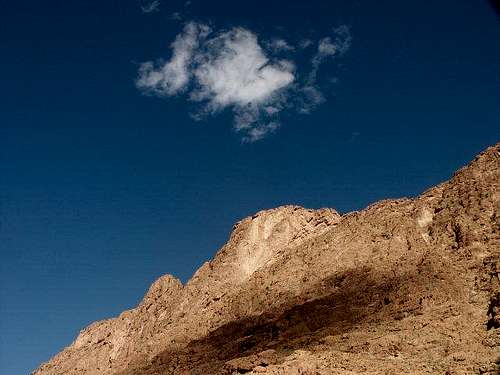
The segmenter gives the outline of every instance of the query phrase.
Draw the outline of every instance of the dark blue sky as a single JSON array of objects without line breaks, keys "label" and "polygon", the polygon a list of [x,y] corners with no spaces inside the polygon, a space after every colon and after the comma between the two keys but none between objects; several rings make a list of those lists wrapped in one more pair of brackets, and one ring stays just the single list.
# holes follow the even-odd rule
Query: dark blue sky
[{"label": "dark blue sky", "polygon": [[[159,12],[143,15],[137,1],[58,1],[0,2],[0,80],[3,93],[0,102],[0,374],[25,374],[71,342],[81,328],[96,320],[110,317],[137,304],[150,284],[161,275],[169,272],[184,281],[224,243],[234,222],[261,209],[292,203],[310,207],[332,206],[342,212],[358,210],[379,199],[414,195],[450,177],[453,171],[500,138],[500,21],[486,1],[403,2],[399,1],[257,1],[247,2],[194,0],[188,8],[180,1],[164,1]],[[189,115],[193,105],[182,97],[158,98],[141,95],[134,84],[139,62],[170,56],[169,45],[184,26],[170,16],[180,11],[185,21],[205,22],[217,27],[245,26],[262,38],[285,37],[293,43],[306,36],[322,36],[341,24],[350,26],[353,45],[340,61],[325,66],[322,77],[333,74],[339,82],[325,94],[327,100],[309,115],[290,114],[282,118],[280,130],[260,141],[243,144],[233,129],[230,110],[196,123]]]}]

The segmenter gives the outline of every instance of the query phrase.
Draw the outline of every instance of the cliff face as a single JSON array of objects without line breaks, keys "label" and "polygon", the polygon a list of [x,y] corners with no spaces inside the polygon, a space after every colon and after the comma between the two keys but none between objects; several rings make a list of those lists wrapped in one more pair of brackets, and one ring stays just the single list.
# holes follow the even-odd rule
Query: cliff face
[{"label": "cliff face", "polygon": [[82,331],[73,344],[36,370],[34,374],[227,374],[249,373],[286,374],[402,374],[435,374],[498,373],[500,357],[500,286],[499,282],[500,236],[500,143],[481,154],[466,167],[458,171],[451,180],[431,189],[414,199],[386,200],[370,206],[363,211],[340,215],[332,209],[310,210],[292,205],[261,212],[236,224],[228,242],[211,261],[204,264],[185,286],[168,274],[154,283],[138,307],[123,313],[117,318],[95,323]]}]

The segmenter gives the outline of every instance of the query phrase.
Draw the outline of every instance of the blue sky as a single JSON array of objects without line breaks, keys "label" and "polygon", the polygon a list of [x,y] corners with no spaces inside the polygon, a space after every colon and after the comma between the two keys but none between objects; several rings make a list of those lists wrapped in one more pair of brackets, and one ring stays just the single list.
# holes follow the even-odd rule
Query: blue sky
[{"label": "blue sky", "polygon": [[[171,273],[184,281],[225,242],[234,222],[261,209],[292,203],[310,207],[333,207],[342,212],[358,210],[379,199],[415,195],[444,180],[481,150],[499,140],[500,98],[500,20],[486,1],[444,1],[425,4],[394,1],[190,1],[85,1],[3,2],[0,6],[0,80],[3,91],[0,110],[0,374],[25,374],[70,343],[82,327],[135,306],[151,283],[162,274]],[[186,50],[171,48],[176,39],[192,47],[187,59],[171,60]],[[197,30],[194,38],[186,39],[187,24]],[[307,96],[310,85],[319,96]],[[164,68],[174,60],[176,69]]]}]

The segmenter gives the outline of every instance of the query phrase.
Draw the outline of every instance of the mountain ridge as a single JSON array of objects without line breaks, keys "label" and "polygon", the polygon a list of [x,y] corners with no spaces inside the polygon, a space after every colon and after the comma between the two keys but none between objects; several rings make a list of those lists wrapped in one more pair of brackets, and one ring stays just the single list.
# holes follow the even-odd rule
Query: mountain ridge
[{"label": "mountain ridge", "polygon": [[228,241],[209,262],[204,263],[185,285],[171,275],[162,276],[152,285],[139,305],[115,318],[94,323],[80,332],[75,342],[37,370],[33,374],[220,374],[247,373],[292,374],[423,373],[497,373],[498,367],[500,288],[498,280],[500,239],[499,231],[500,201],[499,185],[500,143],[479,154],[469,165],[458,170],[451,179],[425,191],[419,197],[378,201],[362,210],[341,215],[331,208],[312,210],[292,205],[261,211],[236,223]]}]

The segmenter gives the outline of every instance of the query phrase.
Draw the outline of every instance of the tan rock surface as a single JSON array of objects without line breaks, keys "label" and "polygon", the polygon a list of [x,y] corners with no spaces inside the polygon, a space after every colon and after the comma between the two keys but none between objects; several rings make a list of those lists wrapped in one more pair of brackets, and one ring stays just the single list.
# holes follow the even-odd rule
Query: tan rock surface
[{"label": "tan rock surface", "polygon": [[228,242],[210,262],[205,263],[185,286],[168,274],[155,282],[138,307],[122,313],[119,317],[95,323],[82,331],[74,343],[38,369],[33,374],[401,374],[499,374],[500,355],[500,264],[500,143],[487,150],[446,182],[425,192],[417,198],[380,201],[362,211],[341,215],[332,209],[310,210],[294,206],[287,206],[261,212],[236,224]]}]

